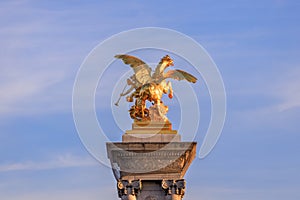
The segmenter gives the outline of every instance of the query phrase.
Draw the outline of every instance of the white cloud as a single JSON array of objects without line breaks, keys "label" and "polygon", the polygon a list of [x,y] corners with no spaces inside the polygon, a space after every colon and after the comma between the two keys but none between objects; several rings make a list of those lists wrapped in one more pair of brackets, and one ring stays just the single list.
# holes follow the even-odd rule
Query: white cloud
[{"label": "white cloud", "polygon": [[70,200],[68,199],[77,200],[81,200],[86,199],[93,200],[106,199],[117,200],[119,199],[115,188],[113,185],[109,185],[105,187],[94,188],[90,189],[71,189],[65,190],[67,189],[61,190],[57,189],[53,190],[42,191],[20,192],[15,192],[12,194],[5,194],[5,192],[1,195],[1,199],[6,200],[42,200],[40,199],[47,200]]},{"label": "white cloud", "polygon": [[64,81],[67,77],[67,74],[65,72],[56,70],[43,70],[43,71],[28,67],[28,70],[20,69],[7,68],[2,71],[2,77],[0,88],[0,114],[4,116],[5,115],[18,113],[19,114],[39,112],[44,112],[53,109],[53,106],[57,106],[65,102],[61,101],[68,96],[71,92],[66,92],[61,95],[60,96],[59,92],[66,87]]},{"label": "white cloud", "polygon": [[0,165],[0,172],[16,171],[25,170],[45,170],[61,168],[75,167],[96,166],[100,164],[96,162],[96,161],[89,157],[84,157],[76,156],[69,154],[64,154],[66,155],[61,155],[57,156],[53,159],[51,159],[47,161],[25,161],[17,163],[1,164]]},{"label": "white cloud", "polygon": [[[97,42],[101,41],[105,30],[120,29],[120,27],[112,26],[112,23],[119,23],[118,19],[110,15],[105,8],[111,6],[111,4],[102,3],[100,8],[106,12],[99,12],[93,3],[83,4],[76,4],[59,9],[48,7],[44,7],[43,4],[33,4],[27,0],[18,1],[0,2],[0,15],[1,19],[0,41],[1,45],[0,50],[0,114],[5,120],[9,116],[14,116],[32,114],[41,114],[52,112],[71,112],[71,98],[73,82],[77,71],[84,58],[93,47]],[[116,11],[128,12],[118,7],[115,7]],[[134,3],[132,9],[138,9]],[[92,39],[97,34],[97,41]],[[134,16],[126,16],[130,18]],[[98,20],[90,20],[95,18]]]},{"label": "white cloud", "polygon": [[[75,62],[79,67],[80,63],[79,49],[74,49],[70,48],[71,41],[67,34],[63,37],[57,33],[61,31],[71,32],[59,22],[58,18],[61,17],[63,12],[54,11],[50,14],[42,9],[35,8],[29,5],[27,1],[16,1],[3,3],[1,9],[5,11],[0,14],[3,18],[7,17],[12,19],[9,24],[1,20],[2,28],[0,31],[1,54],[0,55],[0,113],[3,117],[19,115],[37,113],[46,113],[54,111],[64,111],[71,108],[71,100],[72,84],[70,77],[75,74]],[[35,17],[36,14],[41,14],[41,17]],[[49,23],[57,20],[57,23]]]},{"label": "white cloud", "polygon": [[283,101],[278,105],[277,104],[277,109],[280,111],[285,111],[290,109],[299,108],[300,106],[300,78],[299,80],[300,74],[300,70],[296,71],[297,70],[294,70],[288,74],[285,78],[284,82],[280,85],[278,87],[276,91],[274,91],[275,95]]},{"label": "white cloud", "polygon": [[[186,194],[184,198],[187,200],[197,199],[216,200],[222,199],[223,200],[241,199],[245,200],[262,199],[298,199],[294,197],[299,196],[298,191],[296,187],[286,187],[263,185],[263,187],[260,183],[256,183],[256,187],[247,186],[247,183],[242,183],[238,186],[233,184],[230,182],[225,185],[207,186],[203,185],[199,185],[196,187],[191,186],[187,189]],[[257,182],[263,182],[261,180]]]}]

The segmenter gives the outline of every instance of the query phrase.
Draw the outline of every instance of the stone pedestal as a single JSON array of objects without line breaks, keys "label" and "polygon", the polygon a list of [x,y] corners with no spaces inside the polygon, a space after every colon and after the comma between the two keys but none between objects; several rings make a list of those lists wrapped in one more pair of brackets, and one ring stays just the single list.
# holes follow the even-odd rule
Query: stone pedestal
[{"label": "stone pedestal", "polygon": [[127,130],[123,136],[122,137],[122,142],[175,142],[180,142],[181,138],[179,134],[178,135],[176,130],[172,130],[172,124],[168,122],[163,123],[161,122],[136,122],[132,124],[132,130]]},{"label": "stone pedestal", "polygon": [[196,152],[196,142],[181,142],[181,138],[177,131],[173,130],[171,123],[150,123],[140,122],[133,124],[132,130],[126,131],[122,138],[122,142],[107,143],[107,153],[111,163],[114,175],[117,181],[117,186],[119,197],[123,200],[181,200],[185,192],[185,183],[184,176],[188,168],[194,159]]}]

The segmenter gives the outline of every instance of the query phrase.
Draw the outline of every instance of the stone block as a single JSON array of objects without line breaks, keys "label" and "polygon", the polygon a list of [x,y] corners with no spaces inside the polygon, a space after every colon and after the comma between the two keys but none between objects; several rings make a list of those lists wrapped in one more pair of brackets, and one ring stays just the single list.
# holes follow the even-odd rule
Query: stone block
[{"label": "stone block", "polygon": [[127,133],[122,136],[122,142],[160,142],[164,143],[169,142],[180,142],[181,140],[181,136],[178,134],[129,134]]},{"label": "stone block", "polygon": [[179,179],[183,178],[185,173],[190,165],[195,156],[196,152],[196,142],[174,142],[170,143],[154,142],[142,143],[136,142],[137,143],[107,143],[108,157],[113,165],[118,167],[119,171],[120,177],[115,178],[121,178],[124,180],[138,179],[147,180],[161,180],[162,178],[167,179]]}]

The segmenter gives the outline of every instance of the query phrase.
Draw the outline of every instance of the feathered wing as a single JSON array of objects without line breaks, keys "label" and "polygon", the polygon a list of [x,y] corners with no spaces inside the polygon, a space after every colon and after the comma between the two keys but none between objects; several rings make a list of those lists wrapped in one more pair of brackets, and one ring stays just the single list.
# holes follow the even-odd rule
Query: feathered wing
[{"label": "feathered wing", "polygon": [[163,79],[171,78],[173,79],[180,80],[184,80],[184,79],[188,81],[189,82],[195,83],[197,80],[197,78],[190,74],[182,70],[177,69],[175,70],[170,70],[165,73]]},{"label": "feathered wing", "polygon": [[165,68],[160,62],[156,67],[154,72],[152,76],[153,80],[159,80],[161,78],[163,77],[161,77],[163,72],[164,72]]},{"label": "feathered wing", "polygon": [[124,63],[130,65],[133,69],[135,73],[136,80],[141,84],[149,83],[151,80],[151,68],[144,62],[138,58],[133,56],[122,54],[124,55],[115,55],[115,58],[122,59]]},{"label": "feathered wing", "polygon": [[[156,81],[161,79],[163,75],[163,73],[167,67],[171,65],[171,66],[175,65],[173,64],[173,60],[168,56],[170,55],[167,55],[162,58],[161,59],[156,68],[152,76],[153,79],[156,80]],[[163,62],[167,62],[169,64],[167,64]]]}]

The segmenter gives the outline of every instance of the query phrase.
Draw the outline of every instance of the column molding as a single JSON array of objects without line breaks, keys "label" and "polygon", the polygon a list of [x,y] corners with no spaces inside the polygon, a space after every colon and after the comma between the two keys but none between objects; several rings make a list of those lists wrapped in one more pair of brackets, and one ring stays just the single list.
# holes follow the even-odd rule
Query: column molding
[{"label": "column molding", "polygon": [[134,180],[130,181],[126,180],[118,180],[117,184],[118,194],[119,198],[120,198],[123,200],[136,200],[137,198],[138,193],[139,195],[141,188],[142,190],[142,184],[140,180]]},{"label": "column molding", "polygon": [[185,193],[185,187],[186,183],[184,179],[181,179],[177,180],[162,180],[162,189],[165,191],[166,197],[167,195],[166,199],[171,199],[173,200],[182,199]]}]

